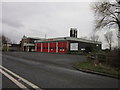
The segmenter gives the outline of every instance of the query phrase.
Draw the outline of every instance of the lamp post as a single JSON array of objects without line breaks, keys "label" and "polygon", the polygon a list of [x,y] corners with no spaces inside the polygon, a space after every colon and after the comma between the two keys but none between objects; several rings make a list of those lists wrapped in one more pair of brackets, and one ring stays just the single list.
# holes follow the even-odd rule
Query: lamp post
[{"label": "lamp post", "polygon": [[98,47],[100,45],[96,44],[96,56],[95,60],[96,58],[95,62],[95,66],[97,66],[98,62],[98,57],[97,53]]},{"label": "lamp post", "polygon": [[96,55],[98,51],[98,46],[100,45],[96,44]]},{"label": "lamp post", "polygon": [[96,50],[98,50],[98,46],[100,45],[96,44]]}]

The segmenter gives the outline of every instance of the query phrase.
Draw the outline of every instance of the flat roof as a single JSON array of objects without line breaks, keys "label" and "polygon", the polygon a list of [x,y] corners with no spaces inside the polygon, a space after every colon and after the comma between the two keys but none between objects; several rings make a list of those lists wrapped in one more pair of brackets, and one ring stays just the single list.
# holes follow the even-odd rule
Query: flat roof
[{"label": "flat roof", "polygon": [[102,43],[97,41],[97,42],[90,40],[88,40],[81,38],[67,37],[59,37],[57,38],[52,38],[40,40],[35,40],[35,43],[44,42],[49,42],[62,41],[75,41],[82,42],[91,43],[102,44]]},{"label": "flat roof", "polygon": [[21,39],[33,39],[40,40],[44,40],[45,38],[33,37],[29,37],[25,36]]},{"label": "flat roof", "polygon": [[27,38],[31,39],[35,39],[42,40],[46,38],[42,38],[34,37],[27,37]]}]

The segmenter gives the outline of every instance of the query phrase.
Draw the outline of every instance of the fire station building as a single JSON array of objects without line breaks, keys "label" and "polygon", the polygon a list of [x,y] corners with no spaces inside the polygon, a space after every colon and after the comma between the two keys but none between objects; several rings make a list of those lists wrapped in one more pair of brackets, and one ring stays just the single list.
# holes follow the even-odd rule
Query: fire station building
[{"label": "fire station building", "polygon": [[85,47],[90,46],[95,49],[101,49],[101,42],[95,42],[93,41],[80,38],[77,38],[77,30],[75,28],[71,28],[70,33],[70,37],[65,37],[55,38],[47,39],[39,40],[35,40],[35,51],[38,52],[44,52],[53,53],[51,52],[58,53],[66,53],[68,51],[81,51],[85,50]]}]

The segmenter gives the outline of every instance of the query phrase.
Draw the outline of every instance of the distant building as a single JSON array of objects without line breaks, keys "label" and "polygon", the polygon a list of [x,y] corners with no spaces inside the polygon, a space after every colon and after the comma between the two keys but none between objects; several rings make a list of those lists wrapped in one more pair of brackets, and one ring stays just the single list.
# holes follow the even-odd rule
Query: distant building
[{"label": "distant building", "polygon": [[11,44],[11,46],[9,46],[9,51],[21,51],[21,49],[20,44]]},{"label": "distant building", "polygon": [[2,47],[2,51],[21,51],[20,44],[16,44],[6,43],[7,44],[3,44]]},{"label": "distant building", "polygon": [[21,50],[24,51],[29,51],[27,52],[35,51],[35,45],[34,41],[37,40],[42,40],[40,38],[36,38],[23,36],[22,40],[21,41]]},{"label": "distant building", "polygon": [[3,44],[2,42],[2,51],[9,51],[9,49],[11,45],[11,43],[5,43]]},{"label": "distant building", "polygon": [[1,36],[0,37],[0,50],[5,51],[9,51],[9,47],[11,46],[11,42],[9,38],[3,35]]}]

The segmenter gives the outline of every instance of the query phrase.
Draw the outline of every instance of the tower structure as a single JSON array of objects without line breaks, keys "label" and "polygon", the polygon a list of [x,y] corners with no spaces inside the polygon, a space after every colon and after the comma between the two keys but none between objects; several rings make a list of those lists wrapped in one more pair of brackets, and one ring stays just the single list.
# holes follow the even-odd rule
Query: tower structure
[{"label": "tower structure", "polygon": [[71,28],[70,31],[70,37],[73,37],[77,38],[77,28]]}]

